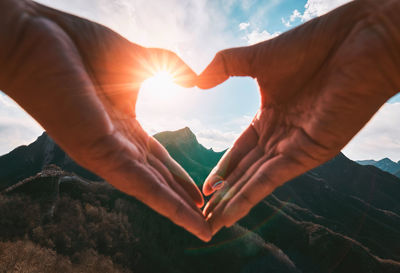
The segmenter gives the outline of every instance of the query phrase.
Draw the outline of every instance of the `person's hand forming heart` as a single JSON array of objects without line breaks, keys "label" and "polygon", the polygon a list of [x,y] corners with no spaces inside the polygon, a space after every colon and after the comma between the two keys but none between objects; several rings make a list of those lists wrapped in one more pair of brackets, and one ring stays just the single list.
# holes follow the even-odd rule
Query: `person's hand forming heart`
[{"label": "person's hand forming heart", "polygon": [[203,240],[208,241],[211,237],[210,229],[199,208],[204,202],[201,193],[187,173],[173,160],[162,146],[142,129],[135,117],[135,104],[141,83],[159,67],[167,67],[174,73],[178,83],[187,87],[192,87],[197,76],[175,53],[160,49],[148,49],[132,43],[105,27],[100,25],[41,5],[28,0],[0,0],[0,10],[3,11],[0,17],[0,89],[13,98],[46,129],[50,136],[78,163],[101,176],[117,188],[133,196]]},{"label": "person's hand forming heart", "polygon": [[317,166],[335,156],[368,121],[384,102],[398,91],[400,86],[400,30],[394,21],[400,9],[400,1],[388,1],[383,4],[372,1],[355,1],[324,16],[313,20],[274,39],[247,47],[229,49],[219,52],[211,63],[199,77],[198,86],[202,88],[211,88],[223,82],[231,76],[250,76],[257,79],[261,94],[261,107],[252,122],[221,160],[206,180],[202,190],[207,196],[218,190],[210,200],[203,212],[209,221],[214,234],[224,226],[229,227],[248,213],[252,207],[285,182]]}]

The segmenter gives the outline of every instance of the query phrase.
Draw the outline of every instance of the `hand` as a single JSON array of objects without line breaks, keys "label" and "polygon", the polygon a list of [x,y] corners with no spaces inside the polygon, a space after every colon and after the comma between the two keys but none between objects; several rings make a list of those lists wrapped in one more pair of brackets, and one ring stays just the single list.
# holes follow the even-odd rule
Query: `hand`
[{"label": "hand", "polygon": [[224,50],[218,53],[210,64],[199,77],[198,86],[202,88],[210,88],[223,82],[231,76],[250,76],[257,79],[261,94],[261,107],[252,122],[221,160],[203,184],[203,191],[207,196],[219,189],[210,200],[203,212],[210,224],[214,234],[223,226],[229,227],[248,213],[251,208],[285,182],[319,165],[335,156],[368,121],[386,100],[398,91],[400,80],[398,47],[394,43],[399,36],[393,37],[393,25],[381,15],[384,11],[365,1],[355,1],[324,16],[313,20],[274,39],[251,46]]},{"label": "hand", "polygon": [[61,147],[80,164],[104,178],[117,188],[135,197],[205,241],[211,238],[210,230],[199,208],[203,205],[203,197],[190,176],[173,160],[162,146],[142,129],[135,116],[135,104],[141,82],[162,67],[169,69],[175,76],[177,83],[187,87],[192,87],[197,76],[175,53],[160,49],[150,49],[131,43],[112,31],[98,24],[28,1],[9,1],[10,7],[8,15],[13,15],[5,27],[13,25],[15,30],[7,38],[10,42],[6,59],[1,63],[3,80],[0,87],[40,123]]}]

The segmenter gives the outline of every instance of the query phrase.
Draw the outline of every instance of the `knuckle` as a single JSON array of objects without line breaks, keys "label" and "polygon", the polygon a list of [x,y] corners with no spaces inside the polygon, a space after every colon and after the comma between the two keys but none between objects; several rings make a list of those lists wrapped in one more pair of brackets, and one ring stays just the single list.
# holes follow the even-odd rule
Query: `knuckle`
[{"label": "knuckle", "polygon": [[182,219],[184,215],[185,207],[183,202],[179,202],[175,207],[173,215],[174,220],[175,219]]},{"label": "knuckle", "polygon": [[241,206],[245,208],[246,208],[254,206],[255,202],[254,203],[252,195],[247,192],[243,192],[238,196],[239,200],[239,204],[243,205]]},{"label": "knuckle", "polygon": [[262,188],[264,188],[272,184],[271,181],[270,177],[268,176],[266,172],[260,172],[257,176],[256,180],[256,184],[260,186]]}]

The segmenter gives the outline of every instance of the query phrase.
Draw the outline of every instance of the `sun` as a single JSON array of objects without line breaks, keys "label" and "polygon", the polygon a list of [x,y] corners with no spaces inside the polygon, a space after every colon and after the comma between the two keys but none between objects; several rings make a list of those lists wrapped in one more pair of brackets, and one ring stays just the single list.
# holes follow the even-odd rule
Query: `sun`
[{"label": "sun", "polygon": [[168,73],[170,72],[163,70],[165,71],[160,71],[155,73],[154,76],[146,80],[144,84],[149,85],[150,85],[154,88],[161,90],[167,87],[172,87],[170,86],[174,84],[174,78],[171,73]]},{"label": "sun", "polygon": [[176,97],[179,92],[182,88],[175,83],[175,78],[170,72],[165,70],[162,70],[157,72],[150,78],[146,80],[142,83],[141,90],[141,95],[150,98],[150,97],[155,100],[161,100],[165,101]]}]

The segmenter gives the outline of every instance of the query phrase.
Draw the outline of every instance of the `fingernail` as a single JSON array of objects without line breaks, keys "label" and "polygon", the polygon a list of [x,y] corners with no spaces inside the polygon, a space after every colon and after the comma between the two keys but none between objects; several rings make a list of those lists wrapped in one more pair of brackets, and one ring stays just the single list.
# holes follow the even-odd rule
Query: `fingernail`
[{"label": "fingernail", "polygon": [[224,185],[224,181],[221,180],[217,182],[212,185],[212,187],[214,190],[218,190],[222,188]]}]

